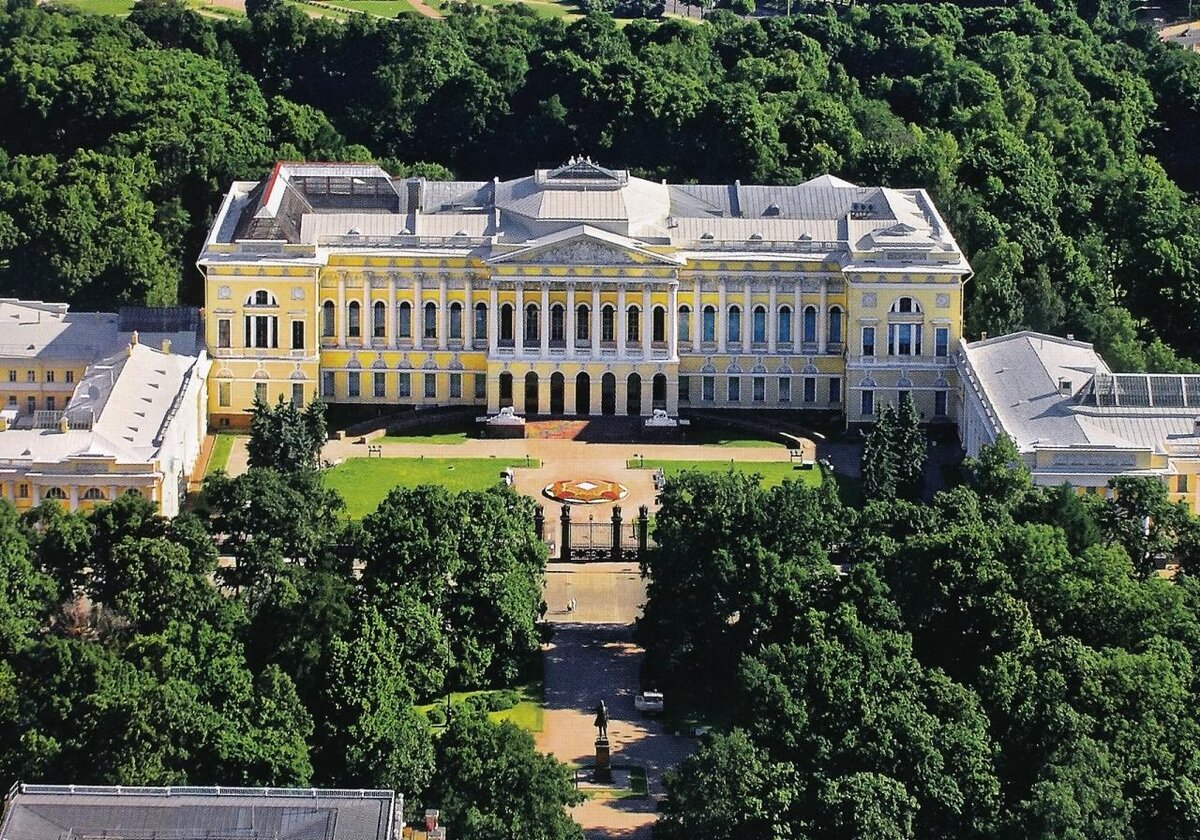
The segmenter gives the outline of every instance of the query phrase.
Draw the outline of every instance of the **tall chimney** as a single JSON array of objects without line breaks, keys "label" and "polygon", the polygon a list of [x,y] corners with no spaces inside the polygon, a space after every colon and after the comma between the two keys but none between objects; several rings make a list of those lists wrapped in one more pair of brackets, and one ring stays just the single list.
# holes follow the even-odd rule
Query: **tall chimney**
[{"label": "tall chimney", "polygon": [[171,353],[172,340],[168,338],[164,338],[161,343],[161,352],[165,355]]}]

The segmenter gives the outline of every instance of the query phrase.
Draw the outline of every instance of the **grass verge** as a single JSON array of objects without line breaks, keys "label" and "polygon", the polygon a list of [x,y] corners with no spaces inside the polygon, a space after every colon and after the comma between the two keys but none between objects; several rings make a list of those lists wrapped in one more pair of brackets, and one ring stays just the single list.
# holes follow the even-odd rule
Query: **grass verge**
[{"label": "grass verge", "polygon": [[217,433],[205,472],[206,476],[227,468],[234,444],[234,435],[225,433]]},{"label": "grass verge", "polygon": [[[542,705],[542,686],[540,682],[531,682],[517,689],[521,695],[520,701],[511,708],[487,713],[490,720],[497,722],[507,720],[520,728],[530,732],[540,732],[544,725],[544,711]],[[470,697],[494,694],[501,690],[480,690],[467,692],[452,692],[450,696],[451,706],[459,706]],[[418,712],[427,716],[433,708],[445,709],[445,702],[444,698],[433,703],[415,706]]]}]

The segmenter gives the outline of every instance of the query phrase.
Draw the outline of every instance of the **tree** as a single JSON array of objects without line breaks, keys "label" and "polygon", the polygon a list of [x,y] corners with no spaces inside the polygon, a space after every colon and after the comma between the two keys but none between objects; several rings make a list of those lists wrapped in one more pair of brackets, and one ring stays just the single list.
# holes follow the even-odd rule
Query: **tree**
[{"label": "tree", "polygon": [[570,771],[553,757],[537,752],[531,735],[507,721],[492,723],[482,713],[455,709],[442,736],[436,741],[436,764],[438,772],[424,801],[438,808],[450,835],[488,840],[506,840],[515,836],[532,840],[583,840],[581,828],[567,814],[564,806],[578,804],[583,798],[572,783]]},{"label": "tree", "polygon": [[1112,492],[1098,511],[1098,520],[1105,537],[1124,548],[1141,574],[1148,575],[1164,560],[1180,555],[1185,562],[1191,560],[1195,553],[1200,527],[1182,502],[1171,503],[1164,483],[1156,478],[1121,476],[1108,482]]},{"label": "tree", "polygon": [[323,724],[318,752],[321,782],[338,787],[386,787],[417,798],[429,783],[434,767],[434,757],[426,722],[412,709],[414,694],[404,678],[405,667],[398,638],[374,607],[361,608],[355,620],[355,634],[347,640],[334,640],[322,700]]},{"label": "tree", "polygon": [[869,433],[864,446],[861,469],[864,483],[864,494],[871,499],[902,498],[916,500],[922,496],[926,443],[914,402],[908,392],[902,392],[898,410],[887,404],[881,410],[876,422]]},{"label": "tree", "polygon": [[301,409],[294,401],[285,401],[281,395],[276,406],[270,407],[256,395],[251,417],[250,438],[247,445],[249,466],[271,468],[284,472],[314,470],[318,467],[321,449],[327,438],[324,404],[316,399]]}]

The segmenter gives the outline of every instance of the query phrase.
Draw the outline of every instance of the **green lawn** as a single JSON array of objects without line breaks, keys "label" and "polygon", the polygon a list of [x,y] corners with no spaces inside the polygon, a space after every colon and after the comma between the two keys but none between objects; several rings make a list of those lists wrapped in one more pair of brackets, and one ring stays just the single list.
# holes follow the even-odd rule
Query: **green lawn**
[{"label": "green lawn", "polygon": [[694,428],[688,428],[686,435],[686,443],[694,444],[737,448],[785,448],[782,443],[748,432],[708,426],[701,426]]},{"label": "green lawn", "polygon": [[427,484],[441,485],[451,491],[484,490],[499,483],[501,470],[509,466],[540,466],[538,459],[457,458],[352,458],[324,472],[327,486],[338,491],[346,501],[348,515],[353,518],[360,518],[373,511],[392,488],[399,486],[411,487]]},{"label": "green lawn", "polygon": [[217,434],[204,475],[210,475],[219,470],[226,470],[234,442],[234,434]]},{"label": "green lawn", "polygon": [[[513,707],[502,711],[488,712],[488,718],[496,722],[507,720],[528,732],[540,732],[544,724],[543,709],[541,703],[541,684],[535,682],[519,688],[523,698]],[[456,692],[451,693],[451,705],[459,705],[468,697],[491,693],[486,691]],[[444,698],[433,703],[417,706],[417,712],[426,713],[434,707],[445,708]]]},{"label": "green lawn", "polygon": [[561,0],[557,2],[542,0],[470,0],[470,2],[487,7],[497,7],[511,5],[522,5],[541,17],[554,17],[563,18],[580,16],[580,12],[577,6],[568,0]]},{"label": "green lawn", "polygon": [[[129,14],[134,4],[134,0],[52,0],[54,5],[74,8],[89,14],[109,15],[125,17]],[[241,16],[243,12],[225,7],[214,6],[201,0],[188,0],[187,4],[188,8],[199,11],[227,16]]]},{"label": "green lawn", "polygon": [[446,432],[439,433],[386,436],[371,442],[380,443],[432,444],[437,445],[455,445],[463,443],[468,439],[468,434],[464,432]]},{"label": "green lawn", "polygon": [[628,469],[662,469],[668,478],[687,470],[715,474],[724,473],[734,470],[749,474],[759,473],[762,477],[763,485],[767,487],[777,486],[785,480],[795,480],[815,487],[821,480],[821,473],[817,468],[801,469],[789,462],[741,462],[734,460],[716,461],[650,460],[631,459],[627,464]]},{"label": "green lawn", "polygon": [[353,12],[361,12],[385,18],[392,18],[401,13],[407,12],[416,13],[413,5],[405,0],[327,0],[327,5]]}]

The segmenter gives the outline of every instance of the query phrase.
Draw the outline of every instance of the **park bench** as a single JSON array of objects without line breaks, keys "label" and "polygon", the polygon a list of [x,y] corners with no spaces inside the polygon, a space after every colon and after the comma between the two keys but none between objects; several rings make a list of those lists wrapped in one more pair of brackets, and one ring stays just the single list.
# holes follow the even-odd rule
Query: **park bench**
[{"label": "park bench", "polygon": [[368,457],[377,457],[382,458],[382,445],[376,444],[372,444],[368,446]]}]

